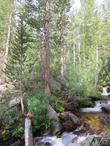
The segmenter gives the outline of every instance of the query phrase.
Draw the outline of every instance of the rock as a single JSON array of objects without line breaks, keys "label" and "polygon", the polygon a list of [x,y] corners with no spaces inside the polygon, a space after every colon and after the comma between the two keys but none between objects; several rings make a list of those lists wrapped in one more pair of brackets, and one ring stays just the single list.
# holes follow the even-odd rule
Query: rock
[{"label": "rock", "polygon": [[78,135],[82,133],[84,133],[90,129],[89,124],[86,123],[82,121],[82,122],[81,126],[77,127],[74,131],[73,133]]},{"label": "rock", "polygon": [[9,146],[21,146],[21,143],[23,143],[19,140],[14,143]]},{"label": "rock", "polygon": [[65,91],[63,97],[65,97],[66,100],[64,102],[64,107],[66,111],[70,111],[74,113],[77,109],[77,104],[76,97],[73,97],[75,96],[68,92],[65,93]]},{"label": "rock", "polygon": [[66,111],[68,111],[75,112],[76,110],[76,104],[75,106],[74,102],[72,102],[64,104],[64,107]]},{"label": "rock", "polygon": [[55,134],[59,134],[60,133],[62,128],[61,127],[60,121],[58,117],[58,115],[54,109],[49,105],[48,109],[48,113],[47,114],[50,120],[51,118],[52,122],[52,130],[53,132],[51,133]]},{"label": "rock", "polygon": [[103,106],[102,109],[104,112],[109,113],[110,113],[110,107],[108,106]]},{"label": "rock", "polygon": [[56,93],[54,92],[58,92],[58,94],[61,90],[61,84],[57,81],[53,79],[50,79],[49,82],[49,84],[51,92]]},{"label": "rock", "polygon": [[4,79],[0,79],[0,85],[7,83],[6,82],[6,80]]},{"label": "rock", "polygon": [[38,142],[34,145],[37,146],[52,146],[49,142],[39,141],[41,142]]},{"label": "rock", "polygon": [[105,116],[101,116],[100,120],[105,126],[105,124],[108,125],[110,124],[110,116],[108,115],[103,115]]},{"label": "rock", "polygon": [[20,97],[12,97],[12,98],[9,102],[9,107],[12,107],[20,103]]},{"label": "rock", "polygon": [[14,92],[15,88],[11,82],[6,82],[5,79],[0,79],[0,96],[4,96],[4,93],[5,95],[7,91],[12,91],[13,90]]},{"label": "rock", "polygon": [[[8,103],[9,107],[12,107],[20,104],[21,102],[21,91],[19,90],[15,90],[12,97],[10,97],[10,99]],[[26,94],[27,93],[22,93],[22,97],[24,98]]]},{"label": "rock", "polygon": [[67,78],[61,76],[60,74],[58,77],[57,75],[57,79],[64,88],[66,86],[64,85],[70,84],[67,82],[69,81],[65,79]]},{"label": "rock", "polygon": [[80,120],[77,116],[70,112],[62,112],[64,113],[59,113],[59,117],[60,119],[64,130],[69,131],[76,129],[77,127],[81,125],[81,121]]}]

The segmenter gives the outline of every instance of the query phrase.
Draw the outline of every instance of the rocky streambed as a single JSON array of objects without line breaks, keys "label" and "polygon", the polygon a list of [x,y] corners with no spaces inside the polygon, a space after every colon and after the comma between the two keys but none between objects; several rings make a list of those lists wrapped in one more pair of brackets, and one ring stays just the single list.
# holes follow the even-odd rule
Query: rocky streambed
[{"label": "rocky streambed", "polygon": [[[64,118],[68,118],[67,117],[72,119],[74,124],[77,123],[77,127],[79,125],[76,129],[71,132],[64,132],[59,136],[54,136],[47,134],[40,136],[34,138],[34,142],[35,146],[90,146],[90,145],[92,146],[92,143],[94,143],[94,141],[99,141],[100,145],[101,146],[110,146],[110,137],[108,136],[110,132],[110,114],[107,112],[106,114],[104,110],[103,112],[103,107],[105,107],[109,108],[110,104],[110,100],[101,100],[95,102],[95,107],[81,108],[79,113],[77,114],[81,122],[82,121],[83,121],[81,125],[80,124],[78,118],[74,115],[75,114],[71,115],[71,112],[65,112],[60,115],[61,117],[59,118],[63,118],[63,123],[66,131],[66,129],[68,127],[70,128],[72,127],[71,123],[68,122],[70,121]],[[22,145],[18,144],[15,143],[15,144],[9,146],[22,146],[23,144]],[[84,125],[88,125],[87,127]],[[65,123],[64,121],[65,119]],[[66,128],[65,126],[67,126]]]},{"label": "rocky streambed", "polygon": [[35,146],[89,146],[89,145],[94,139],[94,137],[97,138],[101,136],[93,135],[88,135],[90,134],[86,135],[77,135],[72,133],[74,132],[66,133],[66,132],[62,134],[60,138],[59,138],[55,136],[51,137],[53,136],[49,136],[37,137],[35,140],[35,144],[36,142]]},{"label": "rocky streambed", "polygon": [[[77,116],[72,113],[68,111],[61,113],[58,116],[60,120],[63,127],[63,131],[61,135],[60,133],[60,136],[53,136],[49,134],[45,134],[41,136],[34,137],[34,145],[37,146],[89,146],[96,141],[100,142],[100,146],[110,146],[110,115],[109,110],[110,104],[110,100],[98,100],[100,101],[96,101],[94,107],[91,107],[81,108],[79,113],[77,113]],[[18,140],[18,141],[12,144],[6,143],[1,143],[0,146],[24,146],[24,141]],[[65,132],[67,131],[73,131],[71,132]]]},{"label": "rocky streambed", "polygon": [[[92,143],[94,143],[94,141],[98,141],[100,144],[100,146],[109,146],[110,144],[110,136],[109,138],[110,132],[110,116],[109,112],[107,112],[103,109],[109,109],[110,104],[110,100],[100,100],[95,102],[95,106],[93,107],[91,107],[81,108],[79,113],[78,114],[79,117],[82,122],[86,124],[83,124],[72,131],[74,132],[65,132],[60,135],[60,137],[52,136],[48,135],[44,135],[40,137],[36,137],[34,140],[35,144],[35,146],[90,146],[90,145],[92,146]],[[87,125],[89,126],[85,127],[85,125]]]}]

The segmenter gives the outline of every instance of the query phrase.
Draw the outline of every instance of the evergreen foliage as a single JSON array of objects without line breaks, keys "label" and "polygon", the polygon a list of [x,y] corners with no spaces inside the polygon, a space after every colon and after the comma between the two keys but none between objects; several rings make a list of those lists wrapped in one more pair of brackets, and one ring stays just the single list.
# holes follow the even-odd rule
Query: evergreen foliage
[{"label": "evergreen foliage", "polygon": [[27,57],[27,53],[30,48],[30,52],[31,50],[33,39],[31,33],[31,32],[28,27],[26,23],[25,22],[23,14],[19,14],[19,18],[17,26],[15,36],[14,34],[14,39],[12,41],[10,53],[9,61],[6,68],[5,72],[9,78],[13,79],[11,80],[16,80],[21,82],[22,84],[25,81],[26,73],[29,73],[30,71],[29,67],[30,65],[29,61],[27,65],[27,59],[29,59],[29,57]]}]

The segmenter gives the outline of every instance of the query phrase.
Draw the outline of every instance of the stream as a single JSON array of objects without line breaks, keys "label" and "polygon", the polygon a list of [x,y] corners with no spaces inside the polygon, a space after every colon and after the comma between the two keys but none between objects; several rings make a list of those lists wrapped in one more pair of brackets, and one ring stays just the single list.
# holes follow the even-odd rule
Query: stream
[{"label": "stream", "polygon": [[80,110],[79,117],[88,124],[91,130],[85,131],[87,132],[75,134],[76,131],[78,131],[78,128],[72,132],[65,132],[59,137],[47,135],[45,135],[41,137],[36,137],[35,140],[35,146],[89,146],[89,143],[95,138],[103,138],[103,134],[105,134],[109,133],[110,129],[110,115],[103,112],[101,108],[104,106],[110,106],[110,100],[100,100],[95,102],[95,106],[94,107],[82,108]]},{"label": "stream", "polygon": [[[90,143],[93,142],[94,139],[99,139],[103,141],[103,137],[104,139],[106,134],[107,135],[110,134],[110,114],[108,113],[103,112],[102,109],[103,106],[110,106],[110,100],[100,100],[95,102],[94,107],[91,107],[81,108],[79,114],[78,112],[78,117],[88,125],[89,125],[89,129],[86,129],[86,130],[82,132],[78,129],[80,129],[80,127],[76,127],[78,128],[71,132],[63,132],[59,137],[50,135],[49,134],[45,134],[41,136],[39,136],[34,138],[34,142],[35,146],[90,146]],[[21,142],[19,139],[18,141],[10,145],[8,141],[7,145],[6,143],[0,143],[0,146],[24,146],[24,142]],[[110,145],[104,145],[106,144],[100,146],[110,146]]]},{"label": "stream", "polygon": [[66,132],[62,134],[60,138],[58,138],[55,136],[51,137],[53,136],[50,136],[38,137],[34,140],[36,141],[40,141],[34,146],[84,146],[82,145],[86,146],[89,145],[89,140],[90,142],[93,138],[94,137],[99,137],[96,135],[88,135],[90,134],[86,135],[83,135],[79,136],[72,133],[73,132],[69,133],[66,133]]}]

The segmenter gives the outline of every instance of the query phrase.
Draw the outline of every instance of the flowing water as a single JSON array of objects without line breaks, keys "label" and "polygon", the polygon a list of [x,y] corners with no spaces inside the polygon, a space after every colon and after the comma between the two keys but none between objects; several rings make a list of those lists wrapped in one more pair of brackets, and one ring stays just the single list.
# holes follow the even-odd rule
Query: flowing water
[{"label": "flowing water", "polygon": [[[48,135],[44,135],[34,138],[35,146],[89,146],[90,142],[95,138],[102,138],[104,133],[104,135],[110,133],[110,114],[105,113],[102,111],[102,107],[105,106],[110,106],[110,100],[100,100],[95,102],[95,106],[93,107],[81,108],[79,113],[78,116],[82,121],[86,122],[87,125],[89,125],[89,129],[85,129],[87,130],[85,132],[81,132],[79,127],[75,130],[72,132],[66,132],[62,133],[62,135],[58,136],[60,137]],[[1,143],[0,142],[0,146],[9,146],[9,144],[3,143],[5,144]],[[22,144],[18,146],[24,146],[24,143],[22,143]],[[10,146],[14,146],[15,145],[10,145]]]},{"label": "flowing water", "polygon": [[100,109],[104,106],[110,106],[110,100],[100,100],[95,102],[95,106],[94,107],[82,108],[81,107],[81,112],[87,113],[88,112],[89,113],[94,112],[92,113],[102,112],[102,109]]},{"label": "flowing water", "polygon": [[52,136],[44,136],[35,138],[36,145],[34,146],[44,146],[44,142],[46,146],[89,146],[89,144],[93,139],[93,137],[101,137],[103,132],[107,134],[107,131],[109,134],[110,128],[110,115],[105,113],[103,113],[101,108],[104,106],[110,106],[110,100],[100,100],[95,102],[95,106],[94,107],[82,108],[81,108],[80,112],[79,117],[88,124],[90,128],[88,129],[91,129],[85,132],[86,133],[74,134],[76,130],[77,132],[78,130],[77,128],[74,132],[63,133],[60,137]]},{"label": "flowing water", "polygon": [[110,114],[106,113],[105,114],[102,110],[102,107],[109,107],[110,105],[110,100],[99,100],[101,101],[97,101],[96,100],[95,105],[94,107],[82,108],[81,107],[81,112],[84,114],[80,114],[80,118],[86,122],[90,127],[91,128],[96,130],[96,131],[109,133],[110,131],[110,125],[109,127],[110,123]]},{"label": "flowing water", "polygon": [[81,135],[81,136],[73,134],[72,132],[68,133],[63,133],[61,137],[59,138],[58,138],[55,136],[51,137],[53,136],[50,136],[38,137],[34,140],[36,141],[40,141],[38,144],[37,142],[35,146],[46,146],[44,145],[49,146],[89,146],[89,142],[94,138],[92,137],[99,137],[96,135],[88,135],[90,134],[86,135]]}]

